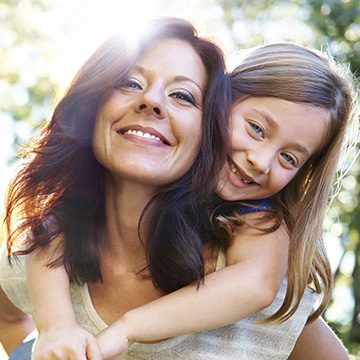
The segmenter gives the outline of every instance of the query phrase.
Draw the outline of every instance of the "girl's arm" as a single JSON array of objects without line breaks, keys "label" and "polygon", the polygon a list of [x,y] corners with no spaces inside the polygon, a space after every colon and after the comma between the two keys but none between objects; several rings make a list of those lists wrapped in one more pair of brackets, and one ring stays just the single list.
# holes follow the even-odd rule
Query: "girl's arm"
[{"label": "girl's arm", "polygon": [[98,335],[100,347],[105,358],[111,357],[124,351],[127,339],[131,342],[145,342],[159,340],[192,332],[197,332],[220,327],[237,321],[261,310],[271,304],[278,291],[281,282],[286,272],[289,241],[288,234],[284,225],[268,235],[245,224],[236,229],[233,240],[227,251],[227,266],[223,269],[205,276],[204,282],[198,290],[196,284],[190,285],[128,312],[117,321]]},{"label": "girl's arm", "polygon": [[32,301],[34,312],[34,321],[39,332],[39,336],[36,342],[32,359],[36,360],[55,359],[66,359],[70,358],[83,359],[101,359],[100,351],[97,344],[96,338],[78,325],[76,321],[70,298],[69,279],[65,270],[63,267],[50,268],[46,265],[53,254],[53,244],[48,247],[40,250],[27,256],[26,267],[27,282]]},{"label": "girl's arm", "polygon": [[12,304],[0,287],[0,342],[3,346],[6,352],[10,354],[34,328],[33,322],[30,316],[27,315],[20,310]]},{"label": "girl's arm", "polygon": [[46,331],[54,325],[71,325],[76,323],[75,318],[70,299],[69,279],[65,270],[63,267],[50,268],[46,265],[52,257],[52,250],[48,247],[32,253],[26,256],[26,278],[32,302],[36,326],[39,332]]},{"label": "girl's arm", "polygon": [[345,348],[338,338],[328,325],[320,317],[312,323],[305,326],[295,345],[295,346],[288,360],[317,360],[321,359],[332,360],[350,360],[349,356]]}]

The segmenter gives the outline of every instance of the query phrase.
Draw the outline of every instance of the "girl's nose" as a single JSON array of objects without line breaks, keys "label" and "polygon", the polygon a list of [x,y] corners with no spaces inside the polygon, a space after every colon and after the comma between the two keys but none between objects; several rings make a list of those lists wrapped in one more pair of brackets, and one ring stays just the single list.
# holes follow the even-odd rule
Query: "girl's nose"
[{"label": "girl's nose", "polygon": [[268,151],[248,151],[247,156],[247,160],[250,164],[251,168],[255,171],[262,174],[268,174],[271,168],[274,156]]}]

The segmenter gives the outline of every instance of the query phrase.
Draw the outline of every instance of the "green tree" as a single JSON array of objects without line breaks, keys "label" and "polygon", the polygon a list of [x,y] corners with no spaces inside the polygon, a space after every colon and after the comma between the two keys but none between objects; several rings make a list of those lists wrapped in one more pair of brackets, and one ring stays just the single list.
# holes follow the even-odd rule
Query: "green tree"
[{"label": "green tree", "polygon": [[53,83],[48,76],[48,61],[56,51],[55,45],[46,33],[48,31],[44,16],[51,7],[51,0],[0,0],[0,117],[3,121],[12,121],[14,125],[13,142],[15,146],[27,139],[31,134],[49,115],[50,102],[54,87]]},{"label": "green tree", "polygon": [[[309,14],[309,22],[317,32],[317,45],[325,42],[329,44],[331,53],[340,61],[344,61],[350,64],[351,69],[354,74],[360,74],[360,10],[359,1],[355,0],[342,1],[338,0],[319,1],[315,0],[308,0]],[[354,267],[352,275],[351,283],[354,299],[354,308],[352,316],[350,329],[344,339],[351,347],[360,342],[360,326],[358,317],[360,312],[360,244],[359,234],[360,226],[360,206],[358,201],[360,193],[360,175],[359,171],[360,163],[358,159],[352,171],[348,176],[348,179],[354,179],[353,184],[349,189],[344,189],[339,194],[334,205],[338,208],[341,222],[347,225],[345,251],[354,253]],[[342,274],[341,269],[337,273],[337,281],[344,281],[344,274]]]}]

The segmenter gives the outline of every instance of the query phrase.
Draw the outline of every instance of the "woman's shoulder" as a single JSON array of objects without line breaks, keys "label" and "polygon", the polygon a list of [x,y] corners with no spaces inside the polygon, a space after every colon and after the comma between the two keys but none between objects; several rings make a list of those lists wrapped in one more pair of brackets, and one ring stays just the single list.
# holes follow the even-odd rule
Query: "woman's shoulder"
[{"label": "woman's shoulder", "polygon": [[9,261],[4,244],[1,248],[0,261],[0,286],[7,296],[12,303],[20,309],[26,313],[32,314],[32,308],[30,300],[30,296],[28,290],[26,282],[25,261],[25,256],[19,256],[11,258],[11,264]]},{"label": "woman's shoulder", "polygon": [[24,279],[25,281],[25,256],[11,256],[11,262],[9,261],[9,257],[7,256],[7,252],[5,244],[3,244],[0,249],[0,281],[5,281],[10,280],[15,278]]}]

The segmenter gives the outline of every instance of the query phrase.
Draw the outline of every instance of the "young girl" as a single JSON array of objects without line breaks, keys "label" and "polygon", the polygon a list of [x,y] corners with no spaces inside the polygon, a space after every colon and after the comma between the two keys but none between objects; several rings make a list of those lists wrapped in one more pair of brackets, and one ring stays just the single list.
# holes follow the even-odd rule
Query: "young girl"
[{"label": "young girl", "polygon": [[[232,125],[232,151],[220,177],[218,195],[226,201],[253,200],[272,197],[271,212],[267,202],[254,205],[257,210],[266,207],[265,218],[259,218],[259,214],[239,215],[237,211],[227,211],[225,216],[218,217],[221,227],[231,235],[226,252],[226,268],[205,276],[203,285],[190,285],[125,313],[114,323],[97,335],[102,355],[106,358],[126,351],[129,342],[149,342],[196,331],[201,331],[231,324],[268,306],[275,296],[285,273],[287,273],[287,292],[280,308],[265,320],[285,321],[296,312],[307,286],[311,283],[318,293],[324,292],[321,304],[310,319],[315,318],[322,312],[329,298],[331,287],[331,275],[321,238],[322,222],[341,149],[345,144],[346,129],[350,122],[353,103],[351,85],[338,67],[318,53],[296,45],[286,44],[272,44],[252,50],[231,75],[233,94]],[[98,358],[98,349],[91,336],[77,326],[71,308],[68,280],[64,268],[49,269],[45,266],[54,250],[53,246],[36,254],[28,261],[28,281],[33,300],[35,317],[40,333],[33,359],[43,359],[53,356],[64,359],[75,354],[77,358]],[[135,72],[130,75],[132,88],[139,83],[139,74]],[[45,283],[55,284],[49,292],[42,289]],[[209,250],[209,259],[218,255],[213,253]],[[275,213],[277,221],[268,220]]]}]

